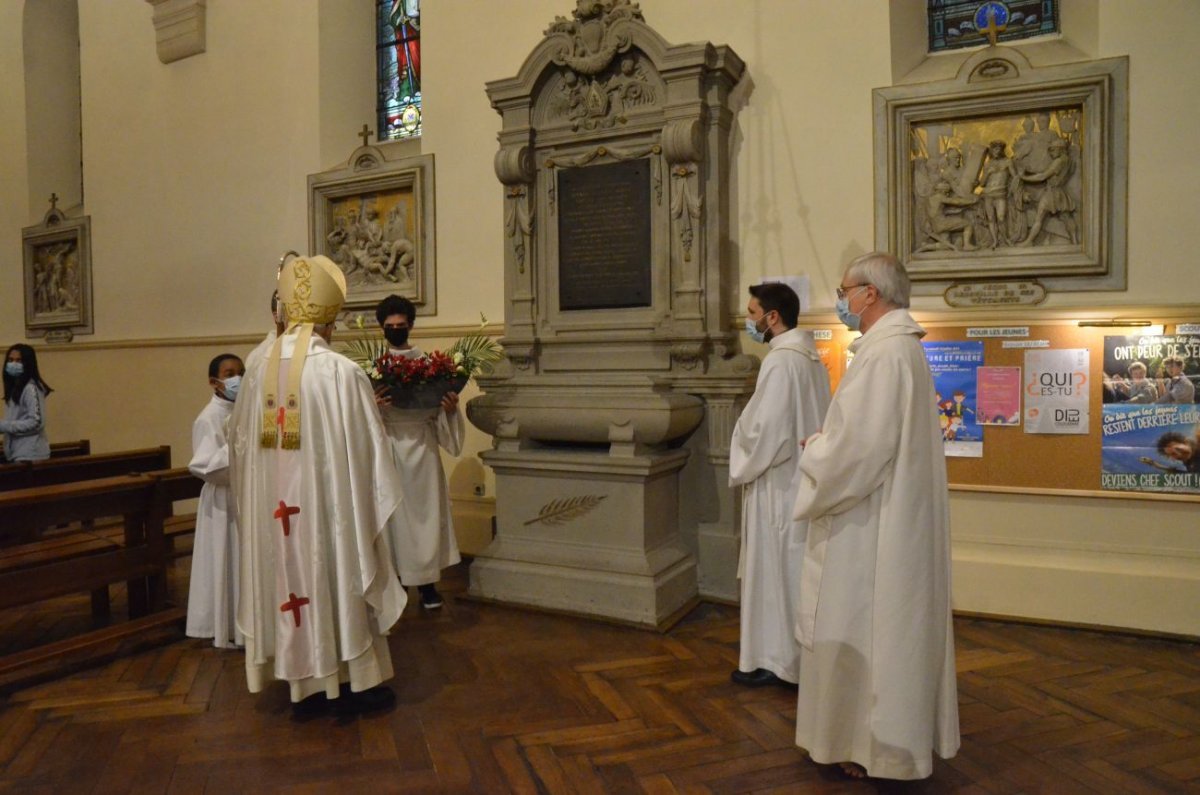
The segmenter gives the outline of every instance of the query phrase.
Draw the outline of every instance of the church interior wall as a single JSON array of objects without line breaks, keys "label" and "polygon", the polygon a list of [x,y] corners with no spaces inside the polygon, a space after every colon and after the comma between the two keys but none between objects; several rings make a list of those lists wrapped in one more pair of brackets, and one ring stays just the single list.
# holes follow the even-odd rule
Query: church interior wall
[{"label": "church interior wall", "polygon": [[[171,443],[177,466],[187,462],[191,422],[207,398],[204,369],[211,355],[228,349],[245,354],[265,332],[275,263],[284,249],[307,249],[307,176],[345,161],[364,122],[374,128],[371,34],[372,13],[335,0],[270,0],[207,4],[207,52],[168,65],[158,61],[149,3],[80,0],[84,190],[93,236],[95,334],[61,347],[38,345],[45,375],[57,391],[46,406],[52,439],[91,438],[97,451]],[[898,62],[892,47],[902,40],[877,0],[831,3],[753,0],[642,0],[646,20],[671,42],[707,40],[730,45],[747,62],[751,80],[734,136],[734,232],[729,251],[741,268],[741,290],[765,276],[806,273],[811,281],[816,324],[832,324],[831,295],[845,260],[873,248],[871,89],[892,83]],[[952,497],[957,609],[1200,635],[1193,605],[1200,599],[1200,539],[1193,504],[956,493]],[[423,7],[425,133],[419,142],[386,145],[390,152],[434,154],[437,193],[438,315],[420,318],[416,344],[436,348],[477,322],[480,313],[502,322],[502,193],[491,166],[500,122],[484,95],[483,82],[513,75],[549,23],[573,5],[562,0],[496,4],[439,0]],[[1127,292],[1053,294],[1046,308],[1200,305],[1190,254],[1200,246],[1194,191],[1185,176],[1200,126],[1200,56],[1190,45],[1200,28],[1187,3],[1172,0],[1072,2],[1086,12],[1078,47],[1097,57],[1130,56],[1129,286]],[[10,112],[0,128],[0,273],[0,340],[24,341],[20,228],[39,221],[47,206],[30,201],[23,72],[22,0],[0,0],[0,100]],[[472,427],[463,459],[447,461],[456,510],[471,534],[463,549],[486,542],[491,479],[472,455],[490,442]],[[916,313],[944,310],[936,297],[916,300]]]}]

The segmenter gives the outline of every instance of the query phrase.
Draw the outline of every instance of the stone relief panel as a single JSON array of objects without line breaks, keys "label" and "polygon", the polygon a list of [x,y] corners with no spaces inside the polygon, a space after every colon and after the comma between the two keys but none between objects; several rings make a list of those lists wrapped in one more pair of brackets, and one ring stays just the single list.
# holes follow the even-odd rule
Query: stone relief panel
[{"label": "stone relief panel", "polygon": [[1082,192],[1087,164],[1081,158],[1080,106],[1024,114],[1008,114],[988,119],[915,125],[910,130],[912,148],[911,215],[917,252],[946,251],[978,251],[982,254],[1011,248],[1080,246],[1079,218],[1086,218],[1090,209]]},{"label": "stone relief panel", "polygon": [[917,294],[937,294],[964,280],[1035,279],[1048,291],[1122,290],[1126,284],[1126,212],[1128,173],[1128,58],[1117,58],[1036,68],[1016,48],[990,47],[967,59],[953,80],[878,88],[873,93],[875,121],[876,248],[893,251],[906,264]]}]

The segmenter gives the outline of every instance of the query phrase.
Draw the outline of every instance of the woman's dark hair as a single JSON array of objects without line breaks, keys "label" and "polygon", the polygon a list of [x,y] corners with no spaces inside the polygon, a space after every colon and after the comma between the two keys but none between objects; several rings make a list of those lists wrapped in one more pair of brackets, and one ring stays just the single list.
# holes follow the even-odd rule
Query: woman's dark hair
[{"label": "woman's dark hair", "polygon": [[4,397],[5,402],[14,404],[18,402],[27,384],[32,382],[38,385],[44,395],[48,395],[52,390],[41,377],[38,367],[36,354],[33,348],[29,345],[18,343],[10,347],[5,355],[4,360],[6,365],[9,356],[14,350],[20,353],[23,366],[23,374],[15,377],[9,375],[6,367],[3,375]]}]

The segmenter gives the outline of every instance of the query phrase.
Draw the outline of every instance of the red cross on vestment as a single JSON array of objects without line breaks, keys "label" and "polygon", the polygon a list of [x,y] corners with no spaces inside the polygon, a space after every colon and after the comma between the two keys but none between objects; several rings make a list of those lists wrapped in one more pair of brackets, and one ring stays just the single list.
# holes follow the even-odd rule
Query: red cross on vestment
[{"label": "red cross on vestment", "polygon": [[285,407],[279,407],[275,423],[282,431],[285,419]]},{"label": "red cross on vestment", "polygon": [[290,516],[298,514],[301,509],[297,506],[287,506],[284,501],[280,500],[278,509],[273,514],[274,518],[280,519],[282,523],[283,532],[285,536],[290,536]]},{"label": "red cross on vestment", "polygon": [[293,593],[289,593],[289,601],[282,604],[280,608],[281,612],[292,612],[296,629],[301,626],[300,608],[305,605],[309,604],[310,600],[305,597],[298,597]]}]

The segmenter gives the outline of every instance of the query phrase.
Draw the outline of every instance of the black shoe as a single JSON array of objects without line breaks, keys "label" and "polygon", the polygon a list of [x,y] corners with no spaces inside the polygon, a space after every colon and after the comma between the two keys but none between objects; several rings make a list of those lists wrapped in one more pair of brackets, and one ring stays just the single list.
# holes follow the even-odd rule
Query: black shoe
[{"label": "black shoe", "polygon": [[444,603],[442,598],[434,584],[423,585],[418,586],[422,607],[430,610],[442,607]]},{"label": "black shoe", "polygon": [[385,685],[380,685],[351,695],[351,699],[360,713],[372,712],[386,709],[392,707],[396,701],[395,693],[391,688]]},{"label": "black shoe", "polygon": [[299,722],[308,721],[325,714],[330,708],[330,702],[323,692],[308,696],[298,702],[292,702],[292,720]]},{"label": "black shoe", "polygon": [[344,716],[361,715],[385,710],[393,706],[396,700],[395,694],[387,685],[380,685],[358,692],[351,692],[348,684],[342,684],[340,697],[337,704],[338,713]]},{"label": "black shoe", "polygon": [[736,684],[751,687],[758,687],[775,684],[784,685],[786,683],[772,672],[765,669],[759,668],[751,672],[745,672],[740,670],[734,670],[731,675],[731,680]]}]

